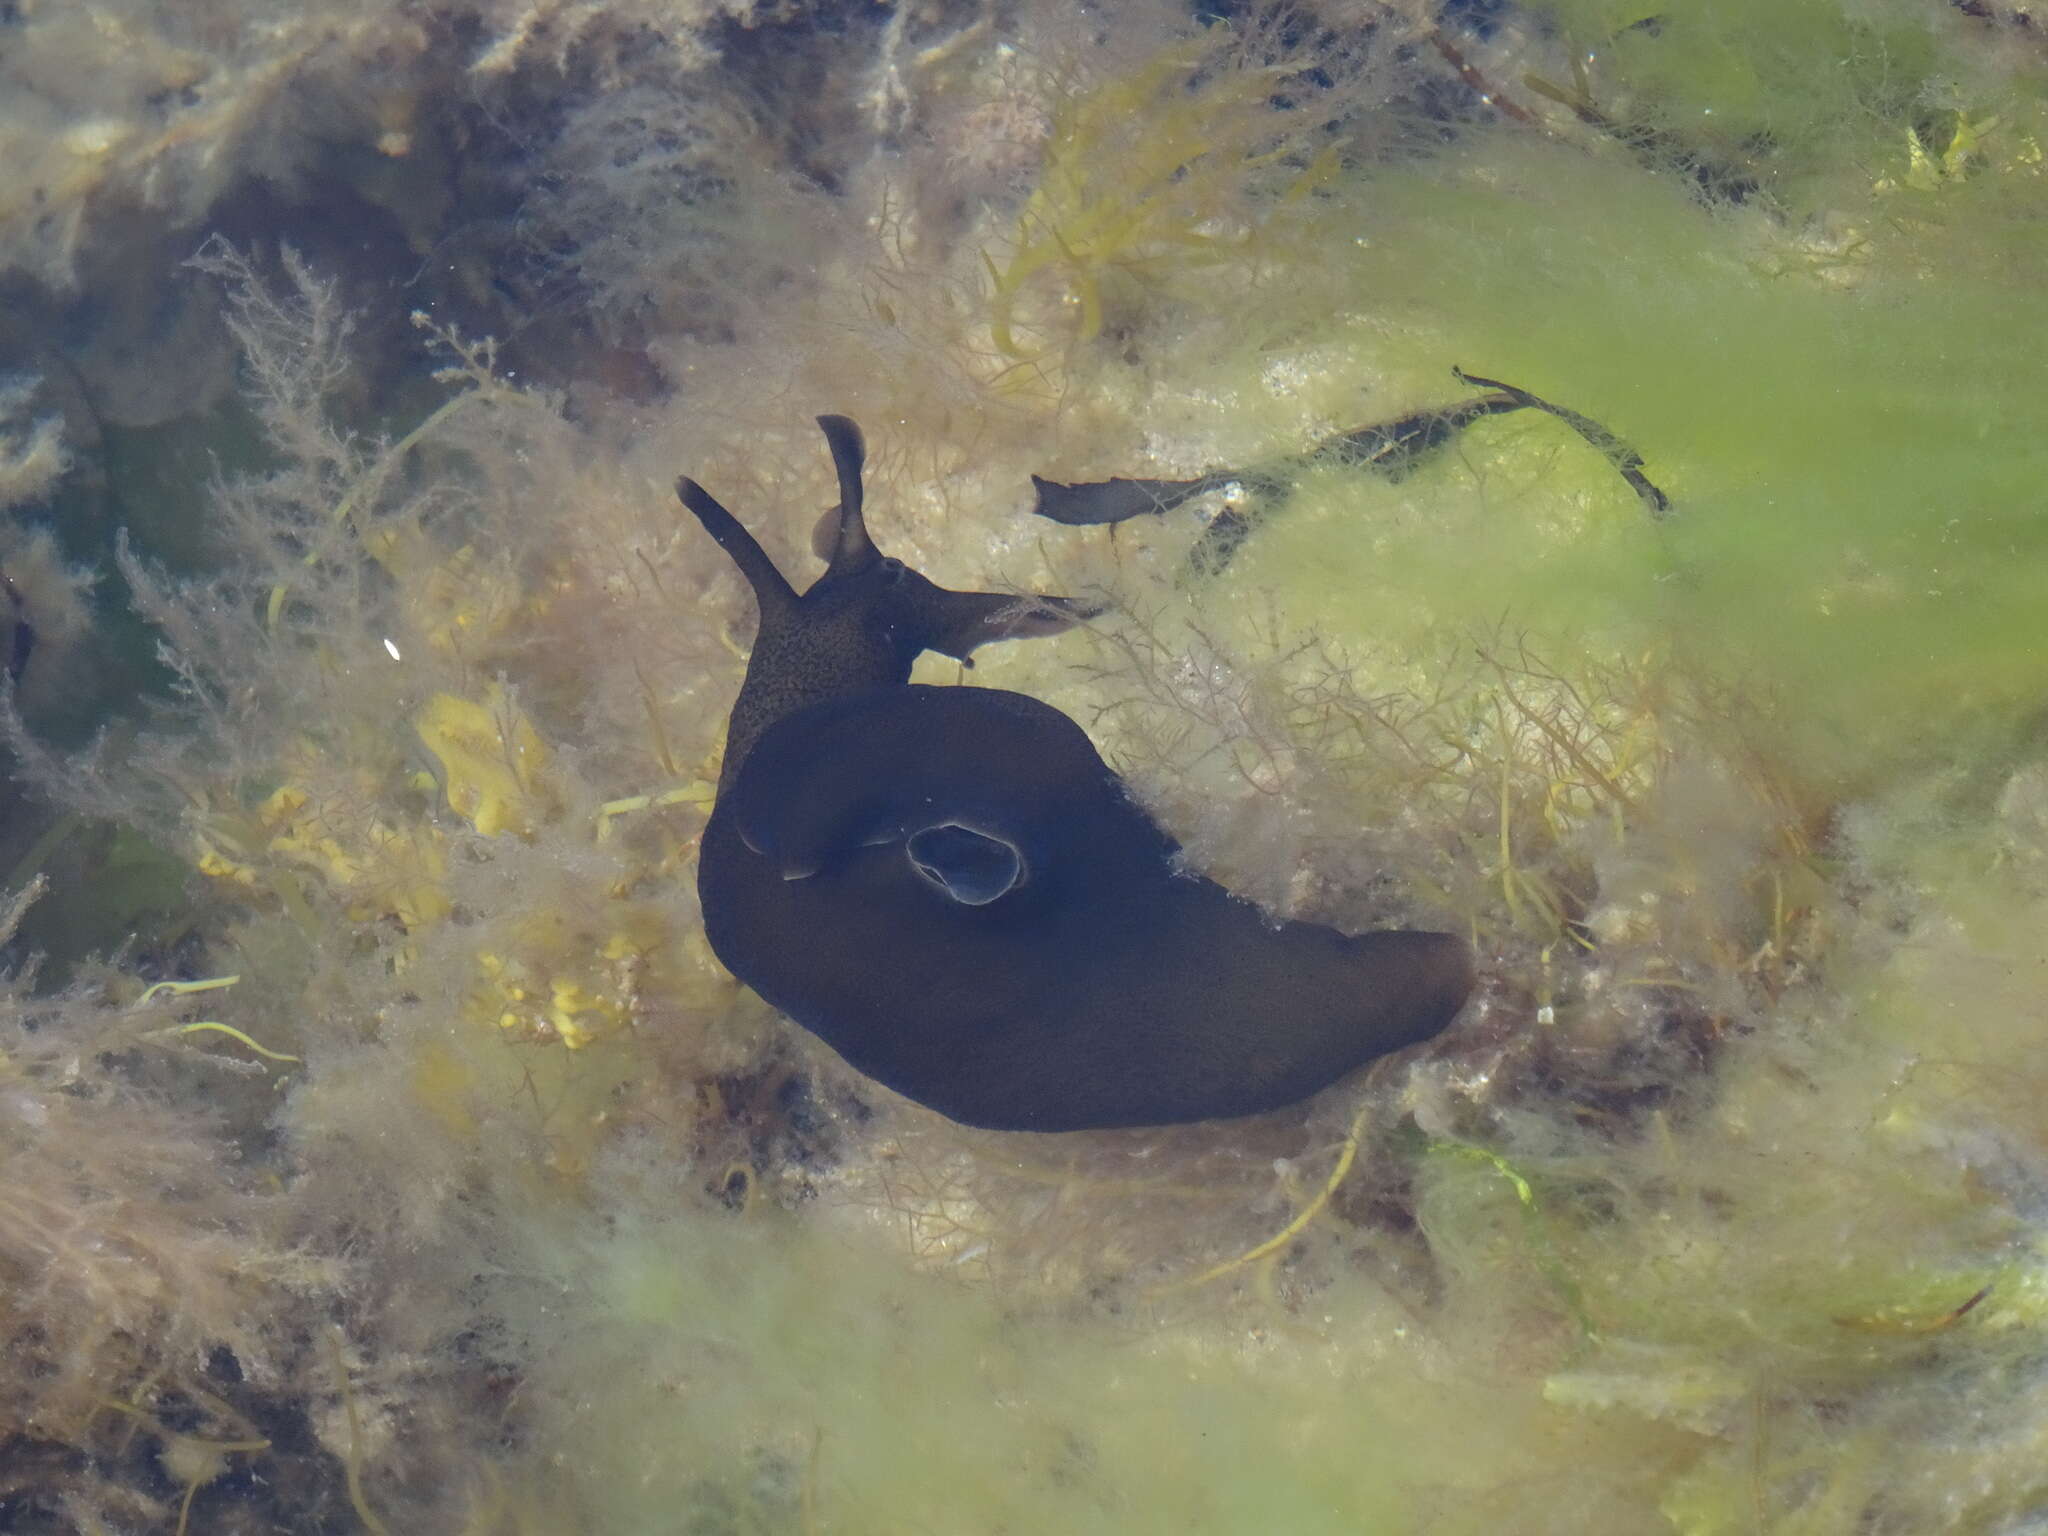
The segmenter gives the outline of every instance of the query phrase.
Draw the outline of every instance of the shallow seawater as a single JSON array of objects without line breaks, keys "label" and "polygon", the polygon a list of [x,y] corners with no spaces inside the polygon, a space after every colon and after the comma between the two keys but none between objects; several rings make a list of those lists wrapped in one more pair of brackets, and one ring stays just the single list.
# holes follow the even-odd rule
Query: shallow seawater
[{"label": "shallow seawater", "polygon": [[[0,1529],[99,1531],[826,1532],[2029,1532],[2043,1521],[2043,1030],[2048,1027],[2048,625],[2040,397],[2048,57],[2018,9],[1899,0],[1405,7],[853,7],[432,4],[235,13],[97,0],[0,19],[0,559],[35,641],[11,696],[0,1054]],[[1466,937],[1479,980],[1453,1025],[1287,1109],[1239,1121],[1050,1135],[970,1131],[877,1085],[732,980],[706,946],[695,864],[756,619],[752,596],[674,496],[679,473],[714,491],[800,588],[837,486],[814,416],[861,424],[874,541],[949,588],[1069,594],[1101,610],[1070,631],[918,662],[916,680],[1027,692],[1075,719],[1195,869],[1279,918]],[[1033,475],[1066,485],[1210,479],[1208,491],[1105,528],[1034,518]],[[1459,368],[1557,406],[1481,415]],[[930,1001],[900,958],[906,1017]]]}]

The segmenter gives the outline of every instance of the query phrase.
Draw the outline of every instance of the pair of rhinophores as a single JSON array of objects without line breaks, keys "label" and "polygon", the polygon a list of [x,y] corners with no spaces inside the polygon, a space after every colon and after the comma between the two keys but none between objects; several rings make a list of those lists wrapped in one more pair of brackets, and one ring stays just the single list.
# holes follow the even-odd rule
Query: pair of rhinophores
[{"label": "pair of rhinophores", "polygon": [[[1469,947],[1453,934],[1397,930],[1348,935],[1314,923],[1280,922],[1174,861],[1178,846],[1140,809],[1076,722],[1041,701],[1006,690],[910,685],[911,662],[927,649],[963,660],[988,641],[1056,633],[1089,612],[1069,599],[949,591],[876,549],[863,522],[863,438],[847,417],[822,416],[841,498],[818,532],[826,573],[800,596],[738,520],[692,479],[678,481],[678,495],[749,581],[759,605],[759,630],[731,716],[716,802],[700,844],[699,889],[709,945],[735,976],[875,1080],[961,1123],[1042,1132],[1157,1125],[1258,1114],[1304,1099],[1374,1058],[1434,1036],[1457,1014],[1473,985]],[[1061,488],[1039,480],[1041,513],[1062,521],[1112,522],[1169,505],[1152,481]],[[1483,402],[1388,428],[1386,455],[1421,452],[1483,414],[1546,404],[1506,385]],[[1068,496],[1069,517],[1047,506],[1047,488]]]}]

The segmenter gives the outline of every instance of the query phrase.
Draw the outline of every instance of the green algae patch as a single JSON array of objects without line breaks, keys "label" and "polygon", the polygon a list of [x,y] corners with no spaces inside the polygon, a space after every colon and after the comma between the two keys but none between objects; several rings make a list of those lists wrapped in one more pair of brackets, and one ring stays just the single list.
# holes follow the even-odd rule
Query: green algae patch
[{"label": "green algae patch", "polygon": [[1467,430],[1456,447],[1398,482],[1364,471],[1311,471],[1257,533],[1227,579],[1203,594],[1204,605],[1224,609],[1259,605],[1276,593],[1288,612],[1354,649],[1405,649],[1437,635],[1487,628],[1504,616],[1517,628],[1553,635],[1587,629],[1607,632],[1611,643],[1639,619],[1624,595],[1655,582],[1667,554],[1641,504],[1604,460],[1562,424],[1532,415],[1481,422]]},{"label": "green algae patch", "polygon": [[[1770,717],[1770,749],[1832,789],[1870,782],[1883,767],[1952,748],[1956,735],[2008,732],[2048,689],[2048,643],[2036,599],[2048,586],[2048,528],[2034,510],[2048,451],[2033,415],[2041,371],[2035,339],[2048,328],[2048,283],[2039,251],[1999,277],[1945,279],[1875,261],[1834,282],[1782,270],[1797,237],[1758,216],[1705,209],[1678,185],[1563,149],[1498,139],[1416,171],[1376,175],[1358,198],[1358,227],[1371,233],[1345,253],[1347,288],[1369,309],[1348,322],[1392,388],[1410,402],[1457,399],[1450,362],[1508,380],[1591,416],[1636,447],[1675,508],[1651,520],[1602,459],[1559,423],[1524,414],[1480,423],[1422,472],[1392,485],[1367,473],[1315,475],[1258,536],[1239,579],[1280,592],[1300,619],[1400,646],[1404,635],[1511,626],[1612,654],[1664,642],[1697,673],[1737,687]],[[1968,208],[1952,200],[1941,244],[1967,240]],[[2025,182],[2035,213],[2048,203],[2048,183]],[[2014,206],[2004,199],[1991,222],[2007,230]]]},{"label": "green algae patch", "polygon": [[[2044,1318],[2038,1175],[2033,1162],[2042,1014],[2040,839],[1981,830],[1918,843],[1917,872],[1933,902],[1879,965],[1839,964],[1837,992],[1786,1000],[1765,1029],[1730,1049],[1704,1098],[1688,1100],[1623,1143],[1552,1119],[1509,1117],[1486,1148],[1436,1141],[1419,1163],[1418,1217],[1448,1275],[1443,1324],[1464,1323],[1467,1344],[1519,1316],[1528,1335],[1554,1341],[1542,1370],[1544,1399],[1606,1433],[1648,1422],[1697,1436],[1697,1455],[1663,1486],[1656,1508],[1681,1536],[1757,1531],[1993,1530],[2040,1490],[2033,1415]],[[1851,839],[1884,863],[1863,821]]]},{"label": "green algae patch", "polygon": [[[585,1321],[535,1383],[566,1408],[550,1439],[551,1456],[576,1467],[590,1529],[1221,1531],[1491,1530],[1521,1492],[1552,1480],[1556,1447],[1573,1439],[1575,1414],[1547,1406],[1530,1384],[1446,1369],[1434,1343],[1394,1332],[1385,1296],[1353,1282],[1320,1299],[1314,1320],[1274,1317],[1248,1337],[1204,1321],[1162,1327],[1049,1315],[941,1277],[911,1274],[866,1237],[756,1212],[740,1217],[690,1213],[627,1221],[596,1243],[546,1241],[562,1271],[534,1294],[537,1303],[569,1286]],[[1650,1496],[1685,1444],[1659,1425],[1610,1440],[1624,1455],[1520,1528],[1562,1532],[1578,1514],[1597,1527]],[[598,1397],[578,1384],[606,1380]]]},{"label": "green algae patch", "polygon": [[1854,164],[1869,135],[1926,107],[1924,97],[1940,71],[1953,65],[1942,49],[1942,19],[1928,7],[1819,0],[1701,0],[1665,7],[1632,0],[1535,0],[1526,9],[1552,22],[1575,62],[1566,79],[1525,76],[1522,87],[1601,117],[1614,140],[1722,186],[1760,183],[1774,194],[1804,203]]}]

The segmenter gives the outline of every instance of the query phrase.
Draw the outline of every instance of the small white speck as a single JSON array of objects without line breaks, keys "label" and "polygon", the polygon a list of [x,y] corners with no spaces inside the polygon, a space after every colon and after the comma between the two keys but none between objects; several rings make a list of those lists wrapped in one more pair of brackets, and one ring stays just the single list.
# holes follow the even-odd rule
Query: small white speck
[{"label": "small white speck", "polygon": [[386,637],[383,641],[384,647],[393,661],[402,661],[400,650],[392,639]]}]

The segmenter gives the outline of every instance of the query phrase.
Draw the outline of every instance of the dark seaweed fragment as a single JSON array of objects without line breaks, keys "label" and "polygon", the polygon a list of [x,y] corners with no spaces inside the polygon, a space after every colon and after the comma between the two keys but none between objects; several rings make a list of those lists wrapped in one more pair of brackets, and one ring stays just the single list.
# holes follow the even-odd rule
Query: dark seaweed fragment
[{"label": "dark seaweed fragment", "polygon": [[1223,506],[1211,516],[1188,557],[1189,570],[1202,577],[1221,573],[1272,506],[1285,498],[1299,474],[1314,465],[1369,469],[1398,481],[1478,419],[1534,408],[1564,421],[1607,458],[1656,519],[1669,514],[1670,500],[1643,472],[1643,459],[1630,445],[1591,418],[1509,384],[1453,370],[1459,381],[1494,392],[1470,401],[1413,412],[1393,420],[1356,429],[1320,441],[1303,453],[1249,468],[1217,470],[1187,479],[1112,478],[1094,482],[1059,483],[1034,474],[1035,514],[1066,525],[1113,525],[1139,516],[1165,514],[1209,492],[1235,486],[1244,492],[1244,500]]}]

